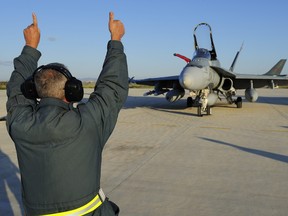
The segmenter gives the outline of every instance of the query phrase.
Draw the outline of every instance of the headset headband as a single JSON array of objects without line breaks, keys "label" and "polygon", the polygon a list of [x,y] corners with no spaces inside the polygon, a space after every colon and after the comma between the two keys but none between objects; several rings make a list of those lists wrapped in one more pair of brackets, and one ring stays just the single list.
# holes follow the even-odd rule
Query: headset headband
[{"label": "headset headband", "polygon": [[62,74],[69,80],[69,79],[73,78],[73,77],[70,72],[64,65],[57,63],[49,63],[51,64],[43,65],[39,67],[34,71],[33,76],[34,77],[36,73],[41,72],[39,71],[51,69],[61,73]]}]

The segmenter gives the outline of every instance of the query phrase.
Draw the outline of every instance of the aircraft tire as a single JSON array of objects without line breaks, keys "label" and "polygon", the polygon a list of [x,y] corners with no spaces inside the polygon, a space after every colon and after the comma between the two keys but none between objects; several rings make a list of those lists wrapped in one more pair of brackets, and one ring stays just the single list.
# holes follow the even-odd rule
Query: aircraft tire
[{"label": "aircraft tire", "polygon": [[237,108],[242,108],[242,98],[241,97],[237,97],[236,104]]},{"label": "aircraft tire", "polygon": [[211,115],[212,113],[212,108],[209,106],[207,106],[206,110],[207,108],[207,115]]},{"label": "aircraft tire", "polygon": [[201,117],[203,116],[201,111],[202,107],[200,106],[198,106],[197,109],[197,114],[200,118]]},{"label": "aircraft tire", "polygon": [[193,105],[193,101],[192,97],[188,97],[187,100],[187,107],[192,107]]}]

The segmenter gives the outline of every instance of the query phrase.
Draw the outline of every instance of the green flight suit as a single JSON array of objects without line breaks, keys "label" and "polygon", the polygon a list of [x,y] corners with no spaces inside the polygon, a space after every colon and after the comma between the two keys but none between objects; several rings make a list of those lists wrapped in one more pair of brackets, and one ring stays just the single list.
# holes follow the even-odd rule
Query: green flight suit
[{"label": "green flight suit", "polygon": [[[79,104],[76,108],[72,105],[55,98],[42,98],[38,104],[33,100],[26,99],[21,92],[20,85],[31,75],[37,67],[37,63],[41,55],[40,51],[25,45],[20,56],[14,59],[14,70],[7,85],[7,129],[15,144],[21,176],[23,204],[27,215],[38,215],[64,211],[77,208],[89,202],[98,193],[100,186],[102,151],[105,144],[114,129],[117,120],[118,114],[128,95],[128,73],[126,57],[122,43],[118,41],[108,41],[107,52],[102,71],[98,78],[94,91],[86,103]],[[106,201],[90,215],[114,215],[110,203]]]}]

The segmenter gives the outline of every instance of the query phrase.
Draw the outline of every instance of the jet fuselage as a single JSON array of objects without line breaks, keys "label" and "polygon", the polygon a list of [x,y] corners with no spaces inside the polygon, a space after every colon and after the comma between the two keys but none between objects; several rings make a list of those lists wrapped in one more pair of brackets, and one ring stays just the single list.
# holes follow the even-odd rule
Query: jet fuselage
[{"label": "jet fuselage", "polygon": [[[182,87],[182,88],[190,90],[201,90],[207,88],[208,86],[213,89],[220,85],[220,81],[221,83],[221,78],[217,72],[213,70],[210,66],[215,66],[219,67],[220,65],[219,60],[213,61],[212,62],[209,58],[208,60],[209,56],[208,54],[205,58],[203,57],[199,57],[195,56],[191,61],[192,62],[188,63],[182,71],[179,77],[179,82]],[[207,52],[209,52],[208,49]]]}]

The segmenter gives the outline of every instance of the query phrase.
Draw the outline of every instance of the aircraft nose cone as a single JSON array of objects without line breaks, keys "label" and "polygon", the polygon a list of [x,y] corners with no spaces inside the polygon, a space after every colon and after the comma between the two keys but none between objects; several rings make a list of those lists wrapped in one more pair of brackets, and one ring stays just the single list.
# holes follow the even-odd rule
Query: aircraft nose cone
[{"label": "aircraft nose cone", "polygon": [[194,85],[192,85],[194,82],[192,78],[193,77],[188,76],[187,73],[183,73],[180,77],[180,85],[185,89],[192,89],[190,88]]},{"label": "aircraft nose cone", "polygon": [[197,67],[187,67],[185,68],[184,68],[179,77],[179,82],[181,86],[185,89],[192,90],[200,90],[206,87],[207,85],[206,78],[207,80],[207,72],[201,68]]},{"label": "aircraft nose cone", "polygon": [[180,75],[179,80],[181,86],[185,89],[191,89],[191,86],[192,88],[194,82],[193,77],[191,73],[192,73],[192,68],[184,68]]}]

